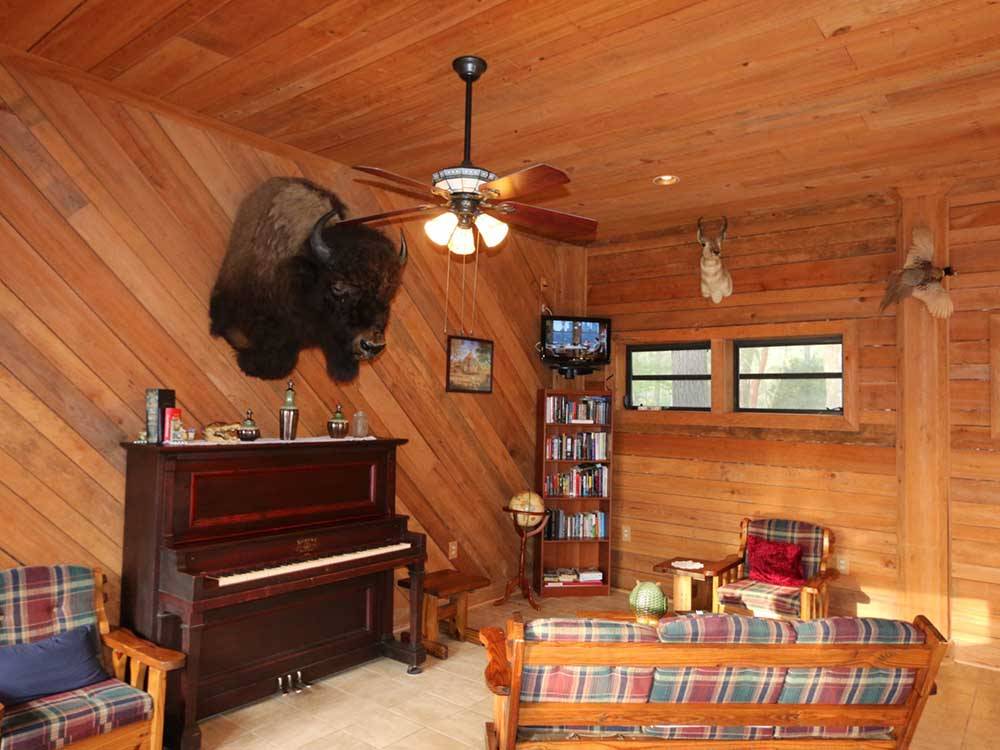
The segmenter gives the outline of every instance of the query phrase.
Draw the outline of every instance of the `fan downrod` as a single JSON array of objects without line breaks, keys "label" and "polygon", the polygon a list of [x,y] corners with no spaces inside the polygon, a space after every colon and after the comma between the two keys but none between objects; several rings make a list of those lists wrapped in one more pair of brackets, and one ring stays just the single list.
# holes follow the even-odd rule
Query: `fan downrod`
[{"label": "fan downrod", "polygon": [[487,68],[487,64],[485,60],[477,56],[470,55],[461,56],[453,60],[452,67],[462,80],[469,82],[475,81],[484,73]]}]

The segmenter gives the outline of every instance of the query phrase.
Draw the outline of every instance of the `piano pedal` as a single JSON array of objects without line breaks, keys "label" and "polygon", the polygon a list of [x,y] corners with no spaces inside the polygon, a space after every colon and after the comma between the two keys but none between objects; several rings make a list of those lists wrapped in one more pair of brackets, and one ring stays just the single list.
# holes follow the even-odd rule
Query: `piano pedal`
[{"label": "piano pedal", "polygon": [[412,666],[407,669],[407,675],[418,675],[422,673],[422,668],[418,666]]},{"label": "piano pedal", "polygon": [[[288,695],[288,688],[285,683],[285,678],[280,675],[277,679],[278,684],[278,688],[282,695]],[[290,683],[290,677],[289,680]]]},{"label": "piano pedal", "polygon": [[297,683],[300,689],[302,688],[307,689],[311,689],[312,684],[304,680],[301,670],[298,670],[296,673]]}]

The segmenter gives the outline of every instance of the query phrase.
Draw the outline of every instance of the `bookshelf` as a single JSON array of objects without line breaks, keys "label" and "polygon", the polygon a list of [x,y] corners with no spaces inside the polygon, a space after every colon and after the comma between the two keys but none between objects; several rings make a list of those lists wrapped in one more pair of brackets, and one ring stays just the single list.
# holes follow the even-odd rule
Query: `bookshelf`
[{"label": "bookshelf", "polygon": [[[536,487],[552,516],[545,534],[536,538],[534,559],[534,587],[541,596],[610,595],[611,569],[611,492],[613,412],[612,392],[605,390],[575,390],[541,389],[538,396],[538,437],[536,469]],[[601,582],[546,582],[545,572],[560,569],[587,571],[600,570]]]}]

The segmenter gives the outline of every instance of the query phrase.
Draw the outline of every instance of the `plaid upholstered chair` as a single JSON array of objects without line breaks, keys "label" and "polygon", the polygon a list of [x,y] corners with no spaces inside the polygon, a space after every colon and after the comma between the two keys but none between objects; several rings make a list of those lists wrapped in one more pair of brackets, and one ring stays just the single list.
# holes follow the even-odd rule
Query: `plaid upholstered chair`
[{"label": "plaid upholstered chair", "polygon": [[36,642],[82,626],[93,626],[102,638],[104,667],[114,677],[92,685],[11,706],[0,706],[0,750],[56,750],[67,746],[75,750],[161,750],[167,672],[184,666],[184,654],[160,648],[121,629],[111,630],[105,612],[104,576],[101,571],[79,566],[61,565],[0,570],[0,647]]},{"label": "plaid upholstered chair", "polygon": [[[706,567],[711,571],[712,605],[714,613],[751,614],[757,616],[809,620],[828,616],[828,583],[837,573],[828,569],[831,545],[831,535],[828,529],[804,522],[778,519],[754,519],[744,518],[741,524],[739,553]],[[750,562],[748,552],[748,536],[768,541],[796,544],[802,548],[801,568],[804,585],[783,585],[755,580],[750,577]]]}]

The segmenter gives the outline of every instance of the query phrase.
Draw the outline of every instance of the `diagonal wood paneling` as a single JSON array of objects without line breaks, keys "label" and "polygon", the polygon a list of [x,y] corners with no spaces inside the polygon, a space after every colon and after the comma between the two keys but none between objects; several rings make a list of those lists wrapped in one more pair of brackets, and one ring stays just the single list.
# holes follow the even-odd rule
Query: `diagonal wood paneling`
[{"label": "diagonal wood paneling", "polygon": [[[233,420],[252,406],[265,433],[275,433],[282,384],[247,378],[240,373],[226,344],[208,337],[207,300],[235,212],[244,194],[271,175],[303,175],[335,189],[354,212],[370,212],[408,200],[360,185],[343,165],[284,147],[269,148],[128,96],[108,96],[100,85],[74,84],[11,64],[0,68],[0,241],[5,258],[0,271],[0,517],[19,533],[0,534],[0,565],[71,560],[105,567],[118,594],[125,462],[118,443],[142,429],[143,389],[156,385],[175,387],[187,421]],[[352,383],[337,386],[328,379],[321,355],[304,352],[296,372],[305,435],[321,434],[335,405],[368,412],[375,432],[411,440],[400,452],[399,503],[431,537],[431,567],[447,565],[441,551],[451,539],[459,542],[458,567],[484,571],[495,583],[505,580],[513,565],[514,539],[501,508],[508,495],[531,484],[535,393],[545,375],[532,348],[542,302],[569,313],[582,302],[584,263],[580,249],[516,236],[482,261],[475,334],[496,339],[495,393],[487,396],[445,394],[443,386],[446,257],[410,226],[411,255],[388,332],[388,349]],[[51,37],[49,48],[72,50],[73,37]],[[462,313],[453,289],[451,327]],[[206,4],[185,3],[192,15]],[[171,8],[159,4],[165,23]]]}]

